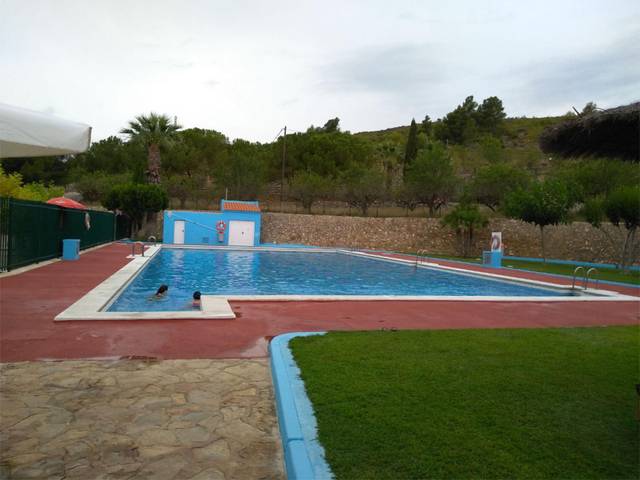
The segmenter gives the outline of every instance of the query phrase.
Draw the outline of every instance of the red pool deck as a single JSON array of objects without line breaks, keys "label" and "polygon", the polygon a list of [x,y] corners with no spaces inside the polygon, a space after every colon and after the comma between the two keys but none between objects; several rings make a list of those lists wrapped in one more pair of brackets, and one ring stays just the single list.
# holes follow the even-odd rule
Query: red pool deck
[{"label": "red pool deck", "polygon": [[[57,262],[19,274],[0,278],[0,362],[86,358],[102,359],[134,356],[162,358],[230,358],[266,356],[269,337],[292,331],[391,329],[516,328],[597,326],[638,324],[640,317],[640,301],[600,302],[499,302],[416,301],[248,302],[231,302],[238,318],[233,320],[174,320],[54,322],[54,317],[128,262],[126,258],[131,248],[122,244],[112,244],[84,254],[76,262]],[[501,270],[501,274],[565,284],[566,280],[532,273]],[[638,296],[640,292],[637,288],[602,286],[626,294]],[[468,270],[484,270],[479,266],[469,266]],[[461,265],[439,261],[457,267]]]}]

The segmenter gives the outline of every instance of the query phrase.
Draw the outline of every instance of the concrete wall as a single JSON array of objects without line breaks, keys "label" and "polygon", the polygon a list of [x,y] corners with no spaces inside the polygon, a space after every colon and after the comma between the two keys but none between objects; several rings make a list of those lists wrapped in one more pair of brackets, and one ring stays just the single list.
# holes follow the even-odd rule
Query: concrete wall
[{"label": "concrete wall", "polygon": [[[176,210],[165,210],[163,218],[163,243],[174,243],[174,220],[185,220],[185,244],[228,245],[229,230],[230,222],[234,220],[243,221],[251,221],[255,223],[254,232],[254,244],[259,246],[261,237],[261,214],[253,212],[223,211],[219,212]],[[226,225],[223,242],[218,242],[218,234],[216,230],[216,225],[220,220],[224,221]]]},{"label": "concrete wall", "polygon": [[[439,219],[416,218],[381,218],[269,213],[263,213],[262,243],[296,243],[321,246],[335,246],[406,251],[426,249],[430,252],[451,255],[459,254],[457,236],[449,229],[442,226]],[[617,261],[616,253],[603,233],[584,222],[545,228],[545,241],[548,258],[611,263]],[[502,231],[507,256],[541,257],[539,229],[526,223],[507,219],[493,219],[488,227],[477,233],[474,251],[476,255],[489,248],[491,231]],[[611,235],[618,235],[617,229],[610,227]]]}]

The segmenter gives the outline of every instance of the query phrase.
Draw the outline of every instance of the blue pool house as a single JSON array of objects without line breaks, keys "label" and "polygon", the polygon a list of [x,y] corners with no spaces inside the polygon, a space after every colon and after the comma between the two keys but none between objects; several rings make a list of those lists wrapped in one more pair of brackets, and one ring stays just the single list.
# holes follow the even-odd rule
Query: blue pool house
[{"label": "blue pool house", "polygon": [[210,245],[227,246],[256,246],[260,244],[261,215],[258,202],[222,200],[220,212],[204,211],[169,210],[164,211],[163,226],[163,242],[169,244]]}]

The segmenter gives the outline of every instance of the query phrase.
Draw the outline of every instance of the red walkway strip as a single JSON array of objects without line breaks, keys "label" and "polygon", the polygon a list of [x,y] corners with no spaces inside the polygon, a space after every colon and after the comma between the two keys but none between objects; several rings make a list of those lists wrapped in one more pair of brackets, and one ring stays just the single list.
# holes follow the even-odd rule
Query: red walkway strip
[{"label": "red walkway strip", "polygon": [[[0,362],[47,359],[66,359],[141,356],[164,358],[222,358],[267,356],[267,338],[290,331],[355,330],[389,328],[413,329],[553,327],[638,324],[640,303],[634,302],[466,302],[419,301],[351,302],[231,302],[238,318],[234,320],[168,320],[93,322],[53,322],[55,316],[125,264],[131,247],[115,244],[82,255],[77,262],[59,262],[17,275],[0,279]],[[527,274],[526,278],[548,277]]]}]

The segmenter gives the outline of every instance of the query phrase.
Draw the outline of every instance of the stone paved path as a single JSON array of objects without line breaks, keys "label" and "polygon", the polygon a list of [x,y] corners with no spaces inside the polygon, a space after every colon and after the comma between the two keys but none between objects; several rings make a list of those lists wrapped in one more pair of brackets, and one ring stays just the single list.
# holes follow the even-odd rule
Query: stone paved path
[{"label": "stone paved path", "polygon": [[284,479],[282,455],[267,359],[255,360],[175,360],[154,362],[135,360],[107,362],[89,361],[41,362],[0,364],[0,478],[93,479],[155,479],[159,480],[252,479]]}]

